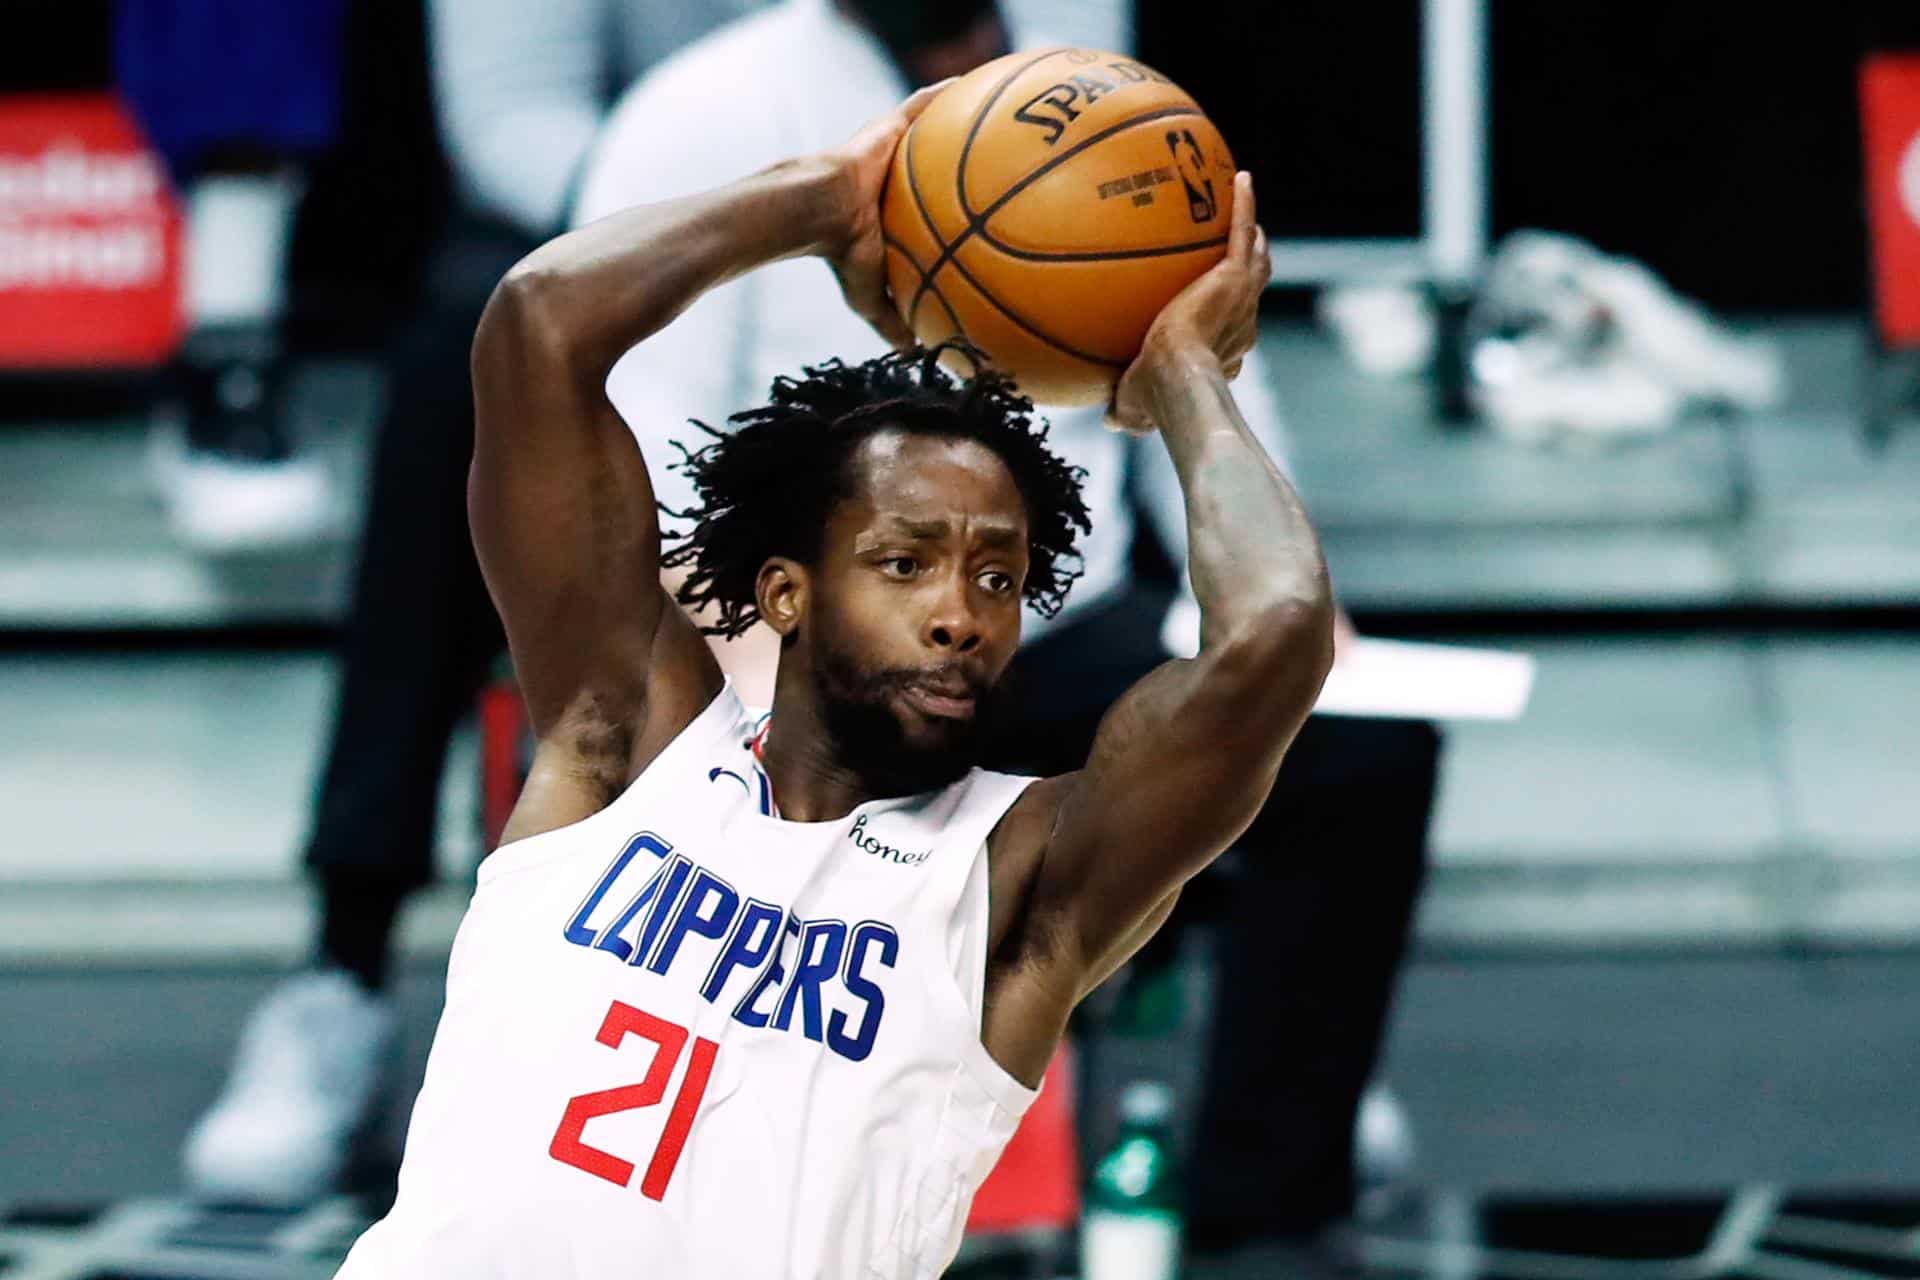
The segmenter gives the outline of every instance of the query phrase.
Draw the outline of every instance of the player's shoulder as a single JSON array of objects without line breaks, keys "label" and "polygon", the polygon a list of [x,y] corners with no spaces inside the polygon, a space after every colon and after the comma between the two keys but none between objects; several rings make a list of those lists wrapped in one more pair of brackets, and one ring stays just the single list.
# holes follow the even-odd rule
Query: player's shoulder
[{"label": "player's shoulder", "polygon": [[976,767],[949,782],[915,794],[883,802],[890,822],[908,824],[920,835],[948,846],[963,845],[975,848],[989,838],[1008,810],[1035,779],[1025,776],[1002,773]]},{"label": "player's shoulder", "polygon": [[988,836],[990,854],[998,864],[1007,865],[1036,863],[1044,850],[1062,804],[1082,775],[1078,772],[1035,778],[977,770],[985,778],[1006,780],[998,785],[989,781],[988,786],[1001,786],[1007,799]]},{"label": "player's shoulder", "polygon": [[1033,775],[995,770],[983,767],[975,767],[968,772],[961,781],[970,800],[980,803],[1016,803],[1026,790],[1045,780]]}]

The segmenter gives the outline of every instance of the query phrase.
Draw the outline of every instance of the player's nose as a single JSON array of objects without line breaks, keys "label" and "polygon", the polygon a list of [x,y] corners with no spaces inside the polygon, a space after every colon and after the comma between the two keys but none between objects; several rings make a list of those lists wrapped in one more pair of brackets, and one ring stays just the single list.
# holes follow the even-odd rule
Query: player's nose
[{"label": "player's nose", "polygon": [[970,616],[947,616],[929,620],[926,632],[926,638],[931,647],[958,654],[969,654],[980,646],[984,630]]},{"label": "player's nose", "polygon": [[926,618],[923,628],[923,640],[931,647],[950,654],[968,654],[980,648],[985,632],[984,620],[973,607],[964,581],[942,592],[934,608]]}]

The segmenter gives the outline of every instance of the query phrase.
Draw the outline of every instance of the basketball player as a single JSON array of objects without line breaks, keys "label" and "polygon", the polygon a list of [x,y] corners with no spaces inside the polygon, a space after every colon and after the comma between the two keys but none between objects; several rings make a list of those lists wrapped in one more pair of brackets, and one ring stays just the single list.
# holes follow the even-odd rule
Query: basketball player
[{"label": "basketball player", "polygon": [[[1360,1180],[1405,1169],[1407,1129],[1367,1086],[1377,1065],[1425,867],[1440,745],[1432,726],[1411,722],[1315,714],[1296,737],[1266,805],[1237,845],[1240,865],[1199,876],[1131,972],[1136,979],[1179,954],[1182,929],[1210,928],[1218,967],[1193,1111],[1193,1154],[1183,1213],[1193,1269],[1259,1276],[1300,1271],[1300,1257],[1328,1252],[1328,1233],[1355,1212]],[[784,0],[697,42],[644,76],[622,99],[582,173],[576,227],[635,205],[699,192],[787,157],[830,149],[920,86],[1009,50],[1055,46],[1020,18],[1037,6],[981,0]],[[1083,493],[1093,526],[1079,541],[1082,573],[1057,616],[1025,611],[1020,651],[1008,673],[1022,691],[982,763],[1000,771],[1051,775],[1083,765],[1100,720],[1121,694],[1168,657],[1192,654],[1198,626],[1169,638],[1170,600],[1189,618],[1184,502],[1177,474],[1160,442],[1107,431],[1099,409],[1048,410],[1049,446],[1085,474]],[[677,511],[700,505],[677,449],[707,442],[688,420],[716,423],[761,396],[773,378],[835,355],[859,361],[887,348],[845,305],[831,273],[815,260],[779,263],[707,292],[668,328],[626,354],[608,377],[607,394],[652,464],[656,495]],[[1233,390],[1248,426],[1284,470],[1288,435],[1281,381],[1253,349]],[[771,627],[757,625],[711,646],[747,702],[770,705],[779,642]],[[980,18],[951,44],[928,48],[898,29],[910,16],[948,30],[961,10]],[[1082,1081],[1100,1082],[1098,1025],[1079,1017]],[[1083,1090],[1083,1134],[1099,1130],[1099,1091]],[[667,568],[668,590],[677,592],[685,568]]]},{"label": "basketball player", "polygon": [[1189,513],[1192,576],[1205,618],[1201,653],[1155,669],[1112,708],[1083,771],[1036,781],[969,767],[1001,675],[1018,645],[1022,600],[1057,609],[1085,515],[1076,482],[1005,380],[989,372],[957,385],[922,351],[808,370],[689,462],[704,509],[677,557],[691,564],[681,603],[715,605],[728,629],[765,619],[782,637],[771,718],[743,707],[692,624],[659,585],[660,535],[646,466],[602,389],[612,362],[717,284],[770,262],[811,253],[831,262],[851,307],[895,343],[907,339],[882,287],[878,199],[894,146],[931,89],[829,153],[784,163],[726,188],[613,216],[536,250],[497,289],[474,343],[476,442],[469,497],[476,543],[540,743],[503,846],[487,860],[450,960],[446,1006],[412,1122],[396,1205],[355,1247],[342,1276],[453,1276],[936,1277],[953,1255],[970,1196],[1029,1103],[1074,1005],[1154,932],[1186,881],[1239,835],[1259,808],[1331,662],[1331,608],[1319,545],[1294,494],[1243,423],[1227,383],[1252,341],[1268,261],[1247,177],[1238,177],[1228,256],[1164,310],[1111,406],[1119,426],[1159,433],[1179,471]]}]

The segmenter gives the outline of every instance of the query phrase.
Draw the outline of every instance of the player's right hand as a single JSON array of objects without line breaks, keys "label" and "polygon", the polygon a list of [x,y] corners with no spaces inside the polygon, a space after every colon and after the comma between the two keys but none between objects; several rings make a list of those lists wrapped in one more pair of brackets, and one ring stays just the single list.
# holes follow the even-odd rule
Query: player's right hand
[{"label": "player's right hand", "polygon": [[846,144],[824,156],[834,170],[834,234],[822,249],[839,282],[849,306],[897,349],[912,345],[914,339],[887,291],[881,220],[881,199],[896,147],[910,125],[949,83],[951,79],[919,89],[891,112],[864,125]]},{"label": "player's right hand", "polygon": [[1258,338],[1258,304],[1272,271],[1266,236],[1257,223],[1251,175],[1243,170],[1235,175],[1232,214],[1226,255],[1221,261],[1175,296],[1154,319],[1140,353],[1119,379],[1108,414],[1108,424],[1135,433],[1149,432],[1157,425],[1154,417],[1155,379],[1199,351],[1213,357],[1229,380],[1238,374],[1241,362]]}]

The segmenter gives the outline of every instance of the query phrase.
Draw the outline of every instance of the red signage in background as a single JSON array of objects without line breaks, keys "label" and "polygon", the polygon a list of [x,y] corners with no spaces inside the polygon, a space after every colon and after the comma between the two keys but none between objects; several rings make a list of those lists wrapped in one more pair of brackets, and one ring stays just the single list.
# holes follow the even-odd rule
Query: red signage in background
[{"label": "red signage in background", "polygon": [[1877,321],[1882,341],[1890,346],[1920,346],[1920,54],[1876,54],[1866,58],[1861,71],[1861,105]]},{"label": "red signage in background", "polygon": [[116,99],[107,93],[82,95],[0,96],[0,368],[52,370],[156,364],[171,355],[181,337],[181,219],[162,164]]}]

